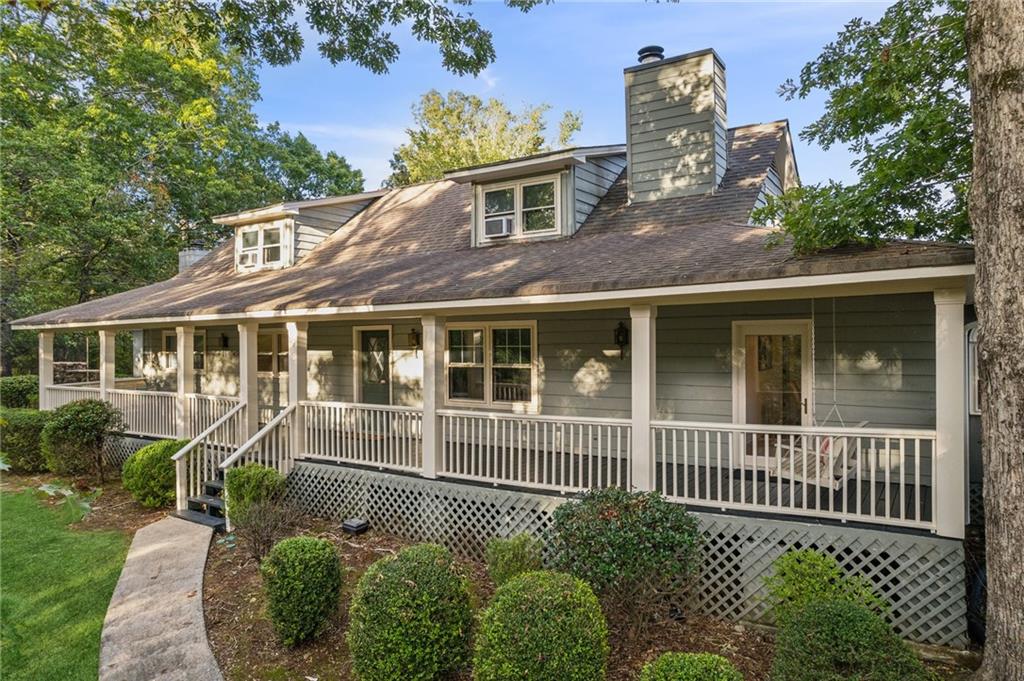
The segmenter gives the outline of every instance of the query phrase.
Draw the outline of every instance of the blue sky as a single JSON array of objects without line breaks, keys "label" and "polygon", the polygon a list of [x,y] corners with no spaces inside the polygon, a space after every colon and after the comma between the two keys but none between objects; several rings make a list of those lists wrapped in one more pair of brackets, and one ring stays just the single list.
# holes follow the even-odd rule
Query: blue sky
[{"label": "blue sky", "polygon": [[[332,66],[316,52],[314,35],[309,35],[302,60],[286,67],[265,67],[259,72],[263,99],[255,107],[263,122],[279,121],[287,130],[301,131],[323,150],[336,150],[365,173],[367,189],[376,188],[388,173],[388,160],[412,121],[410,108],[424,91],[457,89],[477,95],[502,99],[514,109],[544,102],[552,104],[548,130],[555,131],[561,110],[571,109],[582,114],[583,128],[573,141],[578,144],[624,143],[623,67],[636,63],[636,49],[650,43],[662,45],[669,56],[707,47],[715,47],[727,68],[728,112],[730,126],[788,118],[796,131],[820,116],[824,100],[820,96],[801,101],[786,101],[777,95],[778,85],[798,72],[852,17],[879,18],[888,2],[683,2],[678,4],[569,2],[540,5],[524,15],[497,2],[474,4],[470,10],[493,34],[498,58],[478,77],[457,77],[443,70],[436,47],[415,41],[402,26],[394,33],[403,53],[388,75],[377,75],[351,64]],[[854,179],[848,151],[838,148],[825,151],[797,139],[797,159],[803,183]]]}]

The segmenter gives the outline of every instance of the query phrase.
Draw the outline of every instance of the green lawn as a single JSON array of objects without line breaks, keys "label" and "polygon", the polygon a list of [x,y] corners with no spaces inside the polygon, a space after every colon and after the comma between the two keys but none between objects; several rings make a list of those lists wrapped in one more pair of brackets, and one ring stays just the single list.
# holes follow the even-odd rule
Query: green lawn
[{"label": "green lawn", "polygon": [[68,507],[50,508],[39,501],[32,492],[0,494],[0,666],[5,681],[97,679],[100,638],[104,616],[127,552],[129,538],[121,532],[73,531],[66,526],[78,515]]}]

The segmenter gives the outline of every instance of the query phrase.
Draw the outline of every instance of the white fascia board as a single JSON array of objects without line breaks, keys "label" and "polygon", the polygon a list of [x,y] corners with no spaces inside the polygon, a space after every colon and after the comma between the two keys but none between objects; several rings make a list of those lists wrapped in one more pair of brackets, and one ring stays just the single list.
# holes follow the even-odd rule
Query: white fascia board
[{"label": "white fascia board", "polygon": [[561,169],[571,165],[579,165],[585,162],[588,157],[598,157],[626,153],[626,145],[610,145],[608,146],[580,148],[553,153],[531,158],[449,172],[444,175],[444,179],[463,184],[473,182],[488,182]]},{"label": "white fascia board", "polygon": [[298,214],[303,209],[335,205],[340,205],[374,199],[384,195],[391,190],[383,189],[358,194],[301,201],[285,202],[237,213],[215,216],[211,219],[215,224],[230,225],[236,225],[259,221],[271,220]]},{"label": "white fascia board", "polygon": [[621,307],[633,304],[687,304],[687,298],[697,299],[718,294],[756,294],[757,299],[766,299],[765,293],[784,293],[788,290],[843,286],[901,284],[918,280],[944,280],[974,277],[975,265],[965,264],[820,275],[810,275],[731,282],[559,294],[541,294],[509,297],[444,300],[418,303],[370,304],[277,310],[258,310],[234,313],[214,313],[87,322],[35,324],[13,324],[14,330],[91,329],[114,327],[148,326],[172,323],[220,322],[303,319],[314,320],[318,318],[359,314],[392,314],[396,316],[415,316],[434,312],[464,309],[512,308],[535,305],[593,305],[606,302],[606,307]]}]

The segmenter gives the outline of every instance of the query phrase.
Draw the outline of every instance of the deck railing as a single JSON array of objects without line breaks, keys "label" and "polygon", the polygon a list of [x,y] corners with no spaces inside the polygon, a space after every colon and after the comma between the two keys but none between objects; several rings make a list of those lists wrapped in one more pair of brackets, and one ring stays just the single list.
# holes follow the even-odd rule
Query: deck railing
[{"label": "deck railing", "polygon": [[404,471],[420,471],[422,466],[422,410],[408,407],[332,402],[303,402],[305,429],[302,448],[303,455],[336,461]]},{"label": "deck railing", "polygon": [[186,394],[186,411],[189,434],[194,437],[205,430],[236,406],[239,402],[239,398],[235,397],[198,394]]},{"label": "deck railing", "polygon": [[51,409],[55,409],[74,401],[86,399],[99,399],[101,394],[98,385],[59,384],[47,387],[47,408]]},{"label": "deck railing", "polygon": [[438,475],[475,481],[522,486],[568,493],[596,487],[630,487],[631,425],[626,419],[557,417],[444,410],[440,412],[443,449],[438,456]]},{"label": "deck railing", "polygon": [[231,456],[239,446],[245,418],[246,405],[239,403],[212,424],[172,457],[176,464],[177,482],[177,499],[179,511],[186,507],[187,497],[201,494],[203,481],[217,479],[221,462]]},{"label": "deck railing", "polygon": [[177,395],[173,393],[141,390],[112,389],[107,391],[107,401],[122,413],[126,426],[126,431],[133,434],[151,437],[171,438],[176,436],[177,427],[176,414],[176,403]]},{"label": "deck railing", "polygon": [[936,436],[934,431],[856,428],[788,427],[677,422],[653,422],[652,427],[652,458],[656,488],[671,499],[702,506],[871,522],[930,529],[934,527],[935,491],[932,476]]},{"label": "deck railing", "polygon": [[287,407],[245,442],[232,454],[220,463],[220,468],[225,471],[233,466],[255,463],[275,469],[284,476],[290,472],[296,454],[292,441],[292,433],[294,426],[294,416],[298,405],[293,404]]}]

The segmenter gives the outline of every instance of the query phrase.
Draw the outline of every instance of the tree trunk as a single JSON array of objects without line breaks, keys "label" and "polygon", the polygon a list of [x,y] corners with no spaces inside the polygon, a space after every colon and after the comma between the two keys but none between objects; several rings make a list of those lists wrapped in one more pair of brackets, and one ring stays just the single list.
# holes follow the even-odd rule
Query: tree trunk
[{"label": "tree trunk", "polygon": [[1024,0],[972,0],[969,10],[967,34],[974,140],[970,215],[975,239],[977,271],[975,295],[979,325],[979,360],[981,377],[984,483],[988,592],[986,646],[980,678],[986,681],[1024,680]]}]

